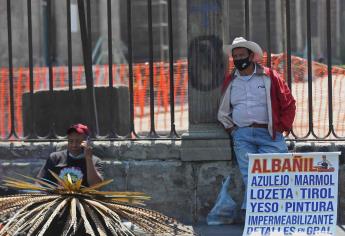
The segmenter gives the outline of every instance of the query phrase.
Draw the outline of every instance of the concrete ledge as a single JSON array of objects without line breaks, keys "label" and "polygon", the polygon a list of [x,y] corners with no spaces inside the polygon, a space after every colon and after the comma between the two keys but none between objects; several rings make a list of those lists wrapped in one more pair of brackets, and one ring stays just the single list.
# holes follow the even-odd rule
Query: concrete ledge
[{"label": "concrete ledge", "polygon": [[339,161],[340,165],[345,163],[345,142],[330,142],[324,141],[322,142],[288,142],[289,149],[293,152],[332,152],[337,151],[341,152],[340,158]]},{"label": "concrete ledge", "polygon": [[216,124],[209,124],[205,124],[191,125],[188,132],[182,135],[181,154],[181,160],[184,161],[231,161],[231,150],[230,141],[228,135],[223,128]]}]

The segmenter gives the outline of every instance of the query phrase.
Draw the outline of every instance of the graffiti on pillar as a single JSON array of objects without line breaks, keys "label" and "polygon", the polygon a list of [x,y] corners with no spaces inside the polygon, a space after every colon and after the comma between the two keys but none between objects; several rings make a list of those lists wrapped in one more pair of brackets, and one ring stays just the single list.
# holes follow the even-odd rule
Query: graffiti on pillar
[{"label": "graffiti on pillar", "polygon": [[203,3],[191,6],[190,11],[192,12],[196,12],[202,14],[202,26],[206,28],[207,28],[209,24],[209,13],[212,12],[217,11],[222,8],[220,8],[217,2],[209,3],[211,2],[205,2],[207,3]]},{"label": "graffiti on pillar", "polygon": [[189,71],[190,85],[194,88],[198,90],[205,91],[209,91],[219,87],[222,82],[224,77],[225,63],[225,59],[223,51],[223,41],[218,37],[214,35],[207,35],[205,36],[200,36],[195,38],[190,42],[188,52],[188,63]]}]

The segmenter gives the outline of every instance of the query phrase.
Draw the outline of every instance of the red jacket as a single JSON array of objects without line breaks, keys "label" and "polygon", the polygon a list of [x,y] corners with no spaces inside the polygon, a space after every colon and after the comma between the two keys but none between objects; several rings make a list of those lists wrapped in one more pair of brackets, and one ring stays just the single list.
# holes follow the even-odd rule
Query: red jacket
[{"label": "red jacket", "polygon": [[[271,102],[267,104],[268,108],[269,119],[268,130],[274,140],[277,132],[290,131],[295,117],[296,108],[295,101],[287,85],[284,80],[282,80],[277,72],[269,68],[260,66],[261,65],[257,64],[256,74],[265,76],[265,82],[267,101]],[[230,86],[234,77],[234,73],[233,73],[225,78],[222,89],[222,96],[218,112],[218,120],[222,123],[225,128],[230,128],[235,125],[232,121],[231,116],[232,110],[230,104]]]}]

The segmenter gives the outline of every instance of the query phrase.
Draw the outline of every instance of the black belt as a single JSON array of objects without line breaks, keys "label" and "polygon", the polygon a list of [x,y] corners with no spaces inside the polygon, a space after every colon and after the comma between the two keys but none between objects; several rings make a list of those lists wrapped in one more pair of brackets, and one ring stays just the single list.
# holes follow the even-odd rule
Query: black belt
[{"label": "black belt", "polygon": [[268,128],[268,124],[262,124],[254,123],[250,125],[247,127],[260,128],[266,128],[267,129]]}]

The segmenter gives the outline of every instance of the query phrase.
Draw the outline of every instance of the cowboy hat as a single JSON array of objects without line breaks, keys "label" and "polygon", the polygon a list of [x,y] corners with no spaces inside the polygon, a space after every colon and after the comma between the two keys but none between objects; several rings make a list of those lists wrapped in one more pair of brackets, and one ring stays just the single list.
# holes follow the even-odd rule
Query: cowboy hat
[{"label": "cowboy hat", "polygon": [[251,41],[247,41],[245,38],[241,37],[236,37],[233,41],[231,45],[227,45],[225,48],[229,53],[232,57],[232,53],[233,49],[242,47],[250,50],[255,54],[254,59],[255,63],[256,62],[262,59],[263,55],[263,52],[260,46],[256,43]]}]

